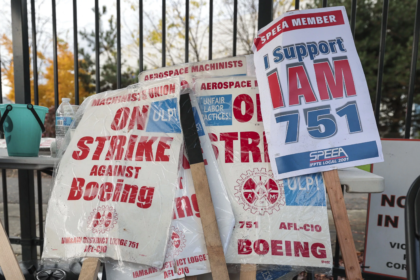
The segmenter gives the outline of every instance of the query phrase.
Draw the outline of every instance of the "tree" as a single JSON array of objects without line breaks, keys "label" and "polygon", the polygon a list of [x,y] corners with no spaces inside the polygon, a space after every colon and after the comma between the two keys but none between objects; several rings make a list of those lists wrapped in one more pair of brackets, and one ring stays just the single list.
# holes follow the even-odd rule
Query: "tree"
[{"label": "tree", "polygon": [[[59,39],[58,46],[58,52],[57,56],[58,66],[58,85],[59,97],[69,97],[74,105],[75,100],[74,85],[74,57],[72,52],[70,51],[67,43]],[[53,59],[47,58],[40,52],[37,53],[38,59],[46,62],[46,70],[39,73],[39,81],[45,81],[44,83],[40,83],[38,87],[39,101],[39,105],[49,107],[54,105],[54,72]],[[2,73],[5,77],[11,89],[7,97],[13,101],[15,100],[14,77],[14,67],[13,60],[10,60],[8,64],[2,69]],[[80,76],[79,81],[80,85],[79,92],[80,101],[83,101],[89,94],[89,85],[84,83],[85,76],[88,74],[82,69],[78,70]],[[1,39],[1,43],[5,48],[10,56],[13,54],[13,50],[12,41],[4,34]],[[34,87],[32,65],[30,65],[31,87],[31,101],[34,105]]]},{"label": "tree", "polygon": [[[402,0],[400,1],[390,1],[389,6],[389,14],[387,27],[386,46],[383,77],[381,107],[379,123],[379,130],[382,137],[391,138],[401,138],[404,132],[405,117],[412,50],[413,34],[416,1]],[[357,51],[361,60],[370,93],[372,104],[374,104],[376,97],[380,36],[380,32],[382,15],[382,1],[370,0],[357,1],[356,33],[355,42]],[[348,16],[351,12],[350,1],[334,0],[328,1],[329,6],[345,6]],[[413,132],[419,131],[420,125],[419,115],[413,114]],[[415,93],[419,92],[420,88],[420,69],[417,67],[415,86]],[[316,0],[314,5],[308,5],[308,8],[321,7],[321,0]],[[414,100],[415,103],[420,104],[420,96],[416,94]]]},{"label": "tree", "polygon": [[[108,21],[108,29],[106,30],[101,29],[99,35],[99,44],[100,56],[105,58],[105,63],[101,63],[100,76],[100,92],[117,89],[117,48],[116,50],[117,33],[115,21],[113,16],[111,16]],[[81,48],[79,51],[80,55],[84,58],[80,66],[89,76],[86,76],[85,82],[89,84],[89,92],[94,93],[96,80],[95,79],[95,62],[88,50]],[[131,84],[137,83],[139,71],[133,69],[127,65],[126,61],[121,61],[121,67],[122,71],[121,76],[121,87],[126,87]],[[92,52],[95,52],[95,31],[93,30],[89,32],[85,30],[79,32],[82,38],[87,41],[88,45]],[[107,9],[105,5],[99,13],[100,26],[102,26],[102,19],[107,13]]]},{"label": "tree", "polygon": [[[185,62],[185,38],[186,16],[184,12],[185,6],[185,1],[181,0],[172,0],[167,1],[166,16],[166,42],[165,51],[166,49],[167,66]],[[199,61],[207,58],[208,51],[206,38],[208,38],[208,18],[206,18],[207,10],[204,10],[207,4],[204,0],[190,0],[189,13],[189,61]],[[145,17],[144,40],[144,46],[147,52],[144,58],[145,63],[153,68],[157,68],[162,67],[160,58],[162,54],[162,20],[160,14],[156,15],[152,12],[144,12]],[[130,37],[132,38],[135,51],[137,51],[140,45],[139,32],[138,28],[131,29],[127,26],[130,31]],[[138,12],[138,2],[128,0],[131,4],[131,9]],[[157,22],[154,18],[160,18]]]}]

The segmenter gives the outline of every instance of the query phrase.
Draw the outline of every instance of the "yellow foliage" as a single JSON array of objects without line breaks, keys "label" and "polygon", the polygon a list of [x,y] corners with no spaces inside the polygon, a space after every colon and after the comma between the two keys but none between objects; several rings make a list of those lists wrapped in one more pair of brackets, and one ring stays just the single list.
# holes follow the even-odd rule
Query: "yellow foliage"
[{"label": "yellow foliage", "polygon": [[[74,57],[66,42],[60,41],[58,44],[58,52],[57,56],[58,64],[58,81],[59,103],[61,103],[61,98],[66,97],[70,98],[72,104],[75,104],[74,81]],[[38,52],[37,56],[39,60],[46,60],[47,66],[44,73],[39,72],[39,82],[45,81],[38,86],[39,101],[39,105],[47,107],[54,106],[54,72],[53,59],[45,57],[42,53]],[[8,67],[2,69],[2,73],[6,78],[11,89],[7,97],[13,101],[15,100],[14,79],[14,68],[13,61],[12,59]],[[88,85],[84,85],[80,77],[81,75],[86,74],[83,69],[79,69],[79,96],[80,104],[90,93],[85,89]],[[12,41],[4,34],[1,39],[1,43],[6,49],[10,56],[13,52]],[[34,93],[33,89],[34,85],[33,78],[33,72],[30,64],[31,88],[31,100],[34,105]]]}]

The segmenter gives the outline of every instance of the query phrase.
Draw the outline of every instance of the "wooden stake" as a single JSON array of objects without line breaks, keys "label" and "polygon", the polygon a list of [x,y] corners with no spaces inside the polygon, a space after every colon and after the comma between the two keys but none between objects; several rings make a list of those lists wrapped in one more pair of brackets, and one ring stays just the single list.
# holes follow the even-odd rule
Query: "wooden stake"
[{"label": "wooden stake", "polygon": [[97,280],[101,261],[97,258],[87,258],[83,263],[81,272],[79,276],[79,280]]},{"label": "wooden stake", "polygon": [[205,168],[201,147],[189,94],[184,94],[180,96],[181,118],[181,123],[184,135],[185,147],[190,165],[191,172],[201,219],[208,256],[213,279],[222,280],[229,280],[228,272],[222,244],[220,236],[208,181]]},{"label": "wooden stake", "polygon": [[201,163],[190,164],[191,171],[196,195],[199,208],[203,231],[207,249],[213,279],[222,280],[229,280],[229,277],[227,269],[226,262],[223,250],[213,204],[206,174],[204,162],[199,162]]},{"label": "wooden stake", "polygon": [[257,269],[256,264],[242,264],[240,270],[241,268],[240,275],[240,280],[255,280],[256,278]]},{"label": "wooden stake", "polygon": [[332,170],[330,171],[323,172],[323,176],[331,207],[333,217],[339,242],[336,246],[340,246],[342,253],[345,266],[345,270],[347,278],[345,279],[354,280],[363,280],[357,256],[351,229],[343,196],[340,182],[337,170]]},{"label": "wooden stake", "polygon": [[15,255],[12,248],[7,235],[1,223],[0,224],[0,266],[4,274],[6,280],[25,280],[25,279],[20,268]]}]

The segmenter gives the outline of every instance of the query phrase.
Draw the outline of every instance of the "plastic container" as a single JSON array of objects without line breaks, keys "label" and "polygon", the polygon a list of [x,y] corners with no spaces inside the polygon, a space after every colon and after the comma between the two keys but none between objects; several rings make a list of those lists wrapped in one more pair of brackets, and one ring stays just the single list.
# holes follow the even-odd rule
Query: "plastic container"
[{"label": "plastic container", "polygon": [[1,117],[0,122],[0,131],[4,132],[6,141],[8,154],[9,156],[28,157],[37,157],[38,155],[42,132],[45,131],[44,125],[45,116],[48,111],[48,108],[29,104],[0,104]]},{"label": "plastic container", "polygon": [[62,98],[62,102],[58,108],[56,112],[56,125],[55,129],[56,133],[56,140],[57,150],[59,150],[63,147],[65,143],[65,136],[67,132],[69,129],[74,117],[75,113],[73,107],[74,106],[70,104],[70,98]]}]

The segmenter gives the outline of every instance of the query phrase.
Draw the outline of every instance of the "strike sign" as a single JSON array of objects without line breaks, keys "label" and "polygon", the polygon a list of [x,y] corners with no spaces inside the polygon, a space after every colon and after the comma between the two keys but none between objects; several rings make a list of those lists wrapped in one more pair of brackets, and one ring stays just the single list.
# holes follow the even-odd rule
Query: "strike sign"
[{"label": "strike sign", "polygon": [[179,108],[180,79],[172,78],[152,83],[144,83],[125,89],[107,92],[90,97],[82,104],[83,116],[63,156],[56,176],[47,214],[46,227],[46,237],[43,258],[64,259],[87,257],[100,257],[160,267],[164,264],[165,256],[172,218],[174,197],[177,184],[181,147],[183,142]]},{"label": "strike sign", "polygon": [[317,172],[383,161],[382,149],[365,78],[360,60],[357,54],[344,6],[291,12],[280,17],[264,28],[260,30],[253,46],[255,66],[260,90],[263,120],[267,138],[270,159],[275,178],[280,179]]}]

